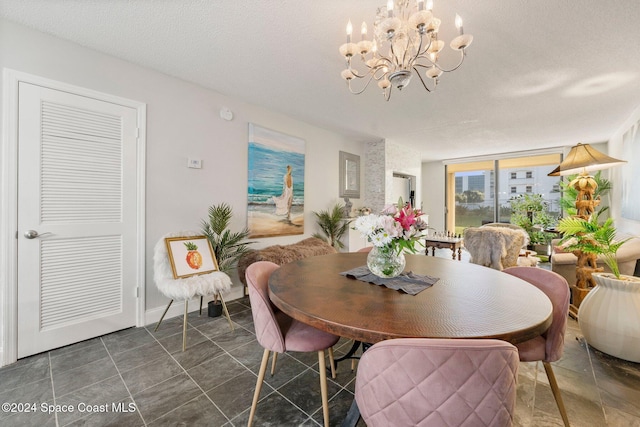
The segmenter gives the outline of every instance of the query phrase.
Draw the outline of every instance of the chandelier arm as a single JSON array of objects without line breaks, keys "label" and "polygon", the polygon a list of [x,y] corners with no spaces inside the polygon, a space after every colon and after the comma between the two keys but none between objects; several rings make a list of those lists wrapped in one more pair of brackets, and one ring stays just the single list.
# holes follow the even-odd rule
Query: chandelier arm
[{"label": "chandelier arm", "polygon": [[[357,91],[352,90],[351,86],[351,82],[349,79],[348,83],[348,86],[350,93],[357,95],[358,95],[364,92],[367,88],[373,79],[373,74],[369,73],[369,79],[361,90]],[[360,76],[360,78],[366,77],[364,76]]]},{"label": "chandelier arm", "polygon": [[465,52],[463,47],[461,50],[461,57],[459,63],[453,68],[449,69],[445,69],[441,67],[436,63],[432,62],[433,65],[437,68],[443,72],[451,72],[456,70],[461,66],[463,62],[465,57]]},{"label": "chandelier arm", "polygon": [[[412,67],[416,74],[419,78],[423,86],[427,91],[427,92],[431,92],[433,90],[429,89],[424,80],[419,72],[419,70],[414,66]],[[422,66],[424,65],[416,64]]]}]

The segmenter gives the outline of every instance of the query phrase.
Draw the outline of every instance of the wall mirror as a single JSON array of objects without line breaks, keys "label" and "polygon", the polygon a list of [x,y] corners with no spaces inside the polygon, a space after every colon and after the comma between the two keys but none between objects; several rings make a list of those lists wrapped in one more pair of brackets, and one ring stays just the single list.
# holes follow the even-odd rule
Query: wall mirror
[{"label": "wall mirror", "polygon": [[360,156],[340,151],[339,154],[339,197],[360,199]]}]

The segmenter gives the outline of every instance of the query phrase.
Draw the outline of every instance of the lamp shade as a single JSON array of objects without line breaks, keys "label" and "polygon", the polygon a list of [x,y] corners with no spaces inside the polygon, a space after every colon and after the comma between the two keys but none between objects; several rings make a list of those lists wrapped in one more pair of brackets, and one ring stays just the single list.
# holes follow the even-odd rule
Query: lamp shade
[{"label": "lamp shade", "polygon": [[572,148],[562,163],[552,171],[548,176],[559,176],[570,175],[579,173],[606,169],[619,164],[626,163],[626,161],[613,158],[608,156],[592,147],[588,144],[583,144],[579,143]]}]

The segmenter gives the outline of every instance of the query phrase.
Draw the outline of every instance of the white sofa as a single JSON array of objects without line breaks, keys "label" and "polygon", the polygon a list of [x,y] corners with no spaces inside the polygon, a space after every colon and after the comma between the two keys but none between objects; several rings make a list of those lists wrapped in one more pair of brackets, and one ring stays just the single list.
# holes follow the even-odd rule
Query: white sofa
[{"label": "white sofa", "polygon": [[[620,232],[616,237],[620,240],[629,237],[633,238],[621,246],[617,253],[618,266],[621,274],[628,275],[633,275],[636,267],[636,263],[640,257],[640,237],[633,237]],[[571,253],[563,252],[558,252],[556,249],[560,239],[554,239],[552,243],[553,252],[550,259],[553,271],[563,276],[571,286],[576,283],[576,263],[577,257]],[[605,272],[611,272],[599,255],[597,262],[598,267],[604,267]]]}]

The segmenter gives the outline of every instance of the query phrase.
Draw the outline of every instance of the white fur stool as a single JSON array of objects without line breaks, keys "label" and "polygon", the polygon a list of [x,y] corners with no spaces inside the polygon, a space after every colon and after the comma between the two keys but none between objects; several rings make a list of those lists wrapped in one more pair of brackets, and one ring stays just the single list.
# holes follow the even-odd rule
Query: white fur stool
[{"label": "white fur stool", "polygon": [[164,236],[156,243],[154,250],[154,279],[157,287],[161,293],[171,299],[154,330],[157,331],[163,319],[174,300],[185,300],[185,307],[183,325],[183,352],[186,348],[186,339],[188,308],[188,300],[196,296],[200,296],[200,316],[202,313],[203,296],[214,295],[214,299],[220,298],[225,315],[232,330],[234,329],[226,304],[222,296],[222,292],[226,292],[230,290],[232,282],[228,275],[219,271],[178,279],[174,279],[165,239],[171,237],[189,237],[202,235],[194,232],[186,231],[187,232],[171,233]]}]

